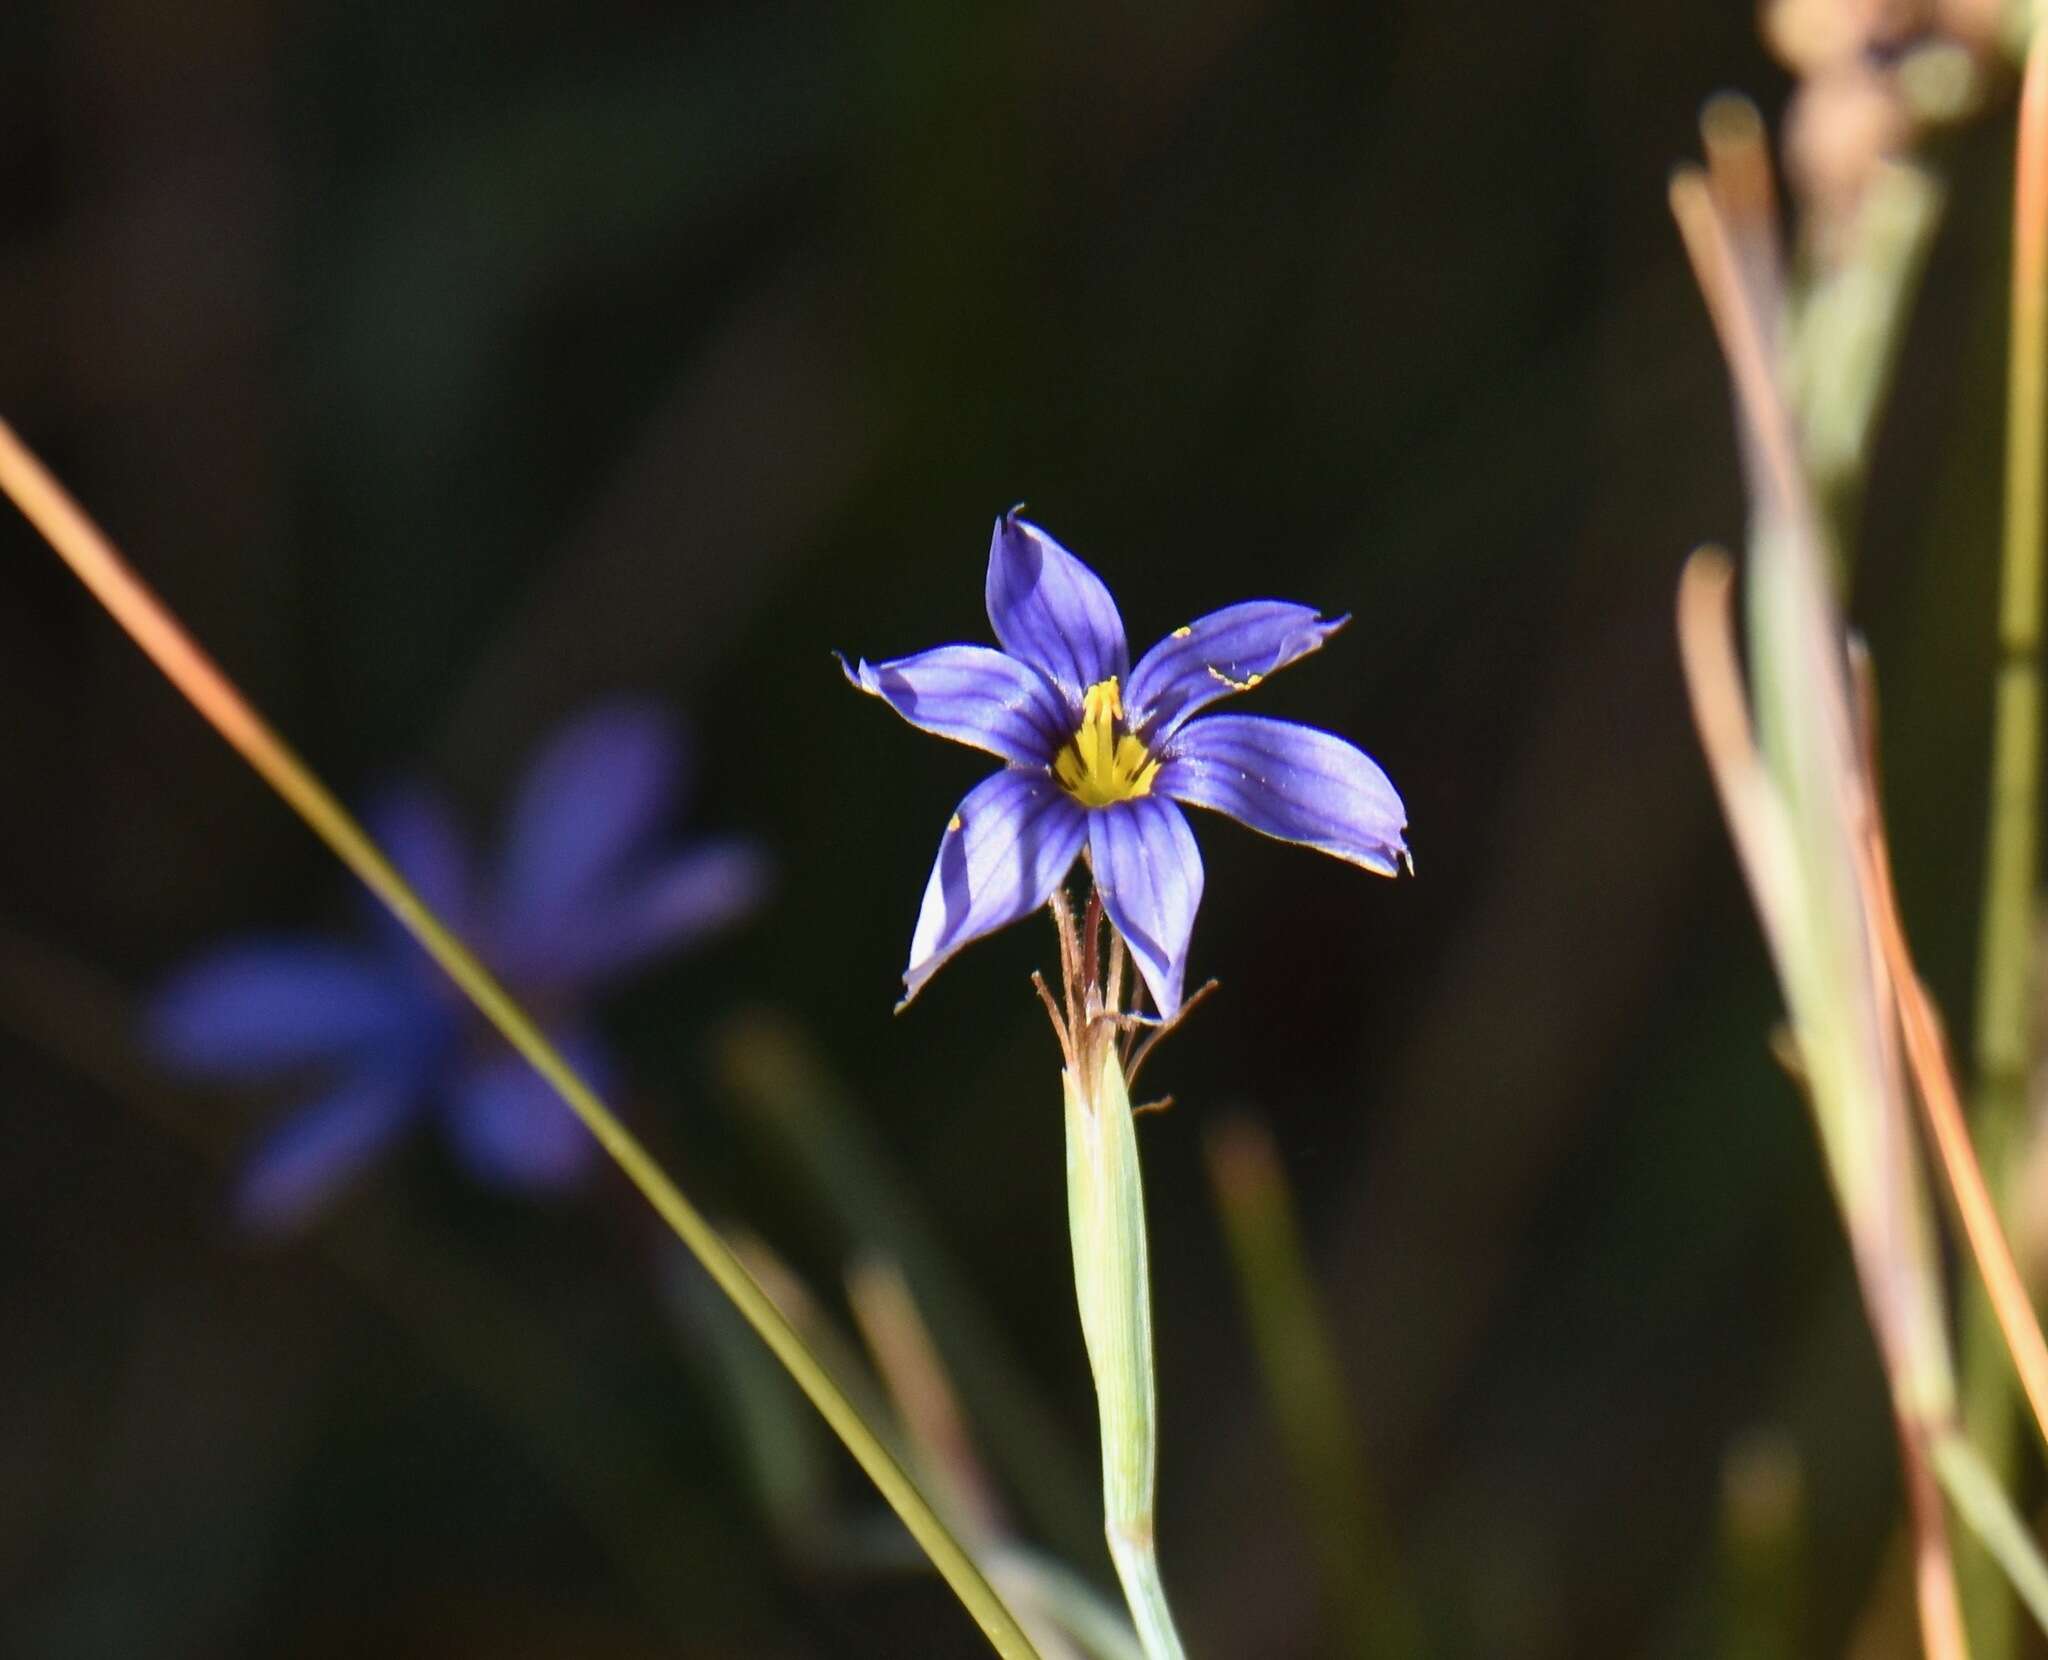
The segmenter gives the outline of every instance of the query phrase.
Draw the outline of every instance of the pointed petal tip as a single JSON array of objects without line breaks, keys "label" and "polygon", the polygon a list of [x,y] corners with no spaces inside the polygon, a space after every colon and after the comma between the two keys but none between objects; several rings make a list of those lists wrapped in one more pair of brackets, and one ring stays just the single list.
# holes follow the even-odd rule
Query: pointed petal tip
[{"label": "pointed petal tip", "polygon": [[902,995],[892,1007],[892,1015],[900,1016],[908,1010],[940,965],[936,960],[923,963],[913,962],[907,966],[901,978],[903,989]]},{"label": "pointed petal tip", "polygon": [[1321,645],[1346,628],[1353,619],[1353,614],[1349,612],[1330,617],[1318,615],[1312,626],[1315,632],[1315,649],[1319,649]]},{"label": "pointed petal tip", "polygon": [[881,696],[881,690],[878,679],[870,663],[864,658],[849,659],[845,653],[834,649],[831,654],[838,664],[846,681],[855,689],[870,695]]},{"label": "pointed petal tip", "polygon": [[1040,769],[1009,768],[990,776],[965,796],[944,831],[913,934],[910,960],[904,974],[905,1005],[915,998],[928,980],[962,948],[1038,909],[1080,854],[1087,837],[1087,815]]},{"label": "pointed petal tip", "polygon": [[[1413,855],[1406,841],[1406,825],[1404,821],[1398,829],[1386,833],[1378,843],[1346,847],[1332,846],[1303,838],[1300,842],[1374,874],[1391,879],[1415,876]],[[1239,822],[1267,834],[1273,834],[1262,825],[1240,817]]]},{"label": "pointed petal tip", "polygon": [[1187,723],[1168,743],[1166,763],[1154,787],[1183,803],[1219,812],[1260,833],[1317,850],[1381,875],[1396,876],[1407,857],[1407,813],[1399,794],[1378,764],[1346,739],[1299,723],[1256,716],[1217,714]]},{"label": "pointed petal tip", "polygon": [[1045,768],[1072,729],[1076,717],[1043,672],[1001,650],[981,645],[951,644],[871,665],[864,658],[842,668],[851,684],[883,701],[911,725],[940,737],[986,751],[1015,766]]},{"label": "pointed petal tip", "polygon": [[505,932],[543,934],[555,920],[578,910],[641,856],[680,803],[688,780],[690,753],[685,729],[670,709],[650,698],[621,696],[599,703],[555,726],[523,772],[504,823],[494,885]]},{"label": "pointed petal tip", "polygon": [[1040,671],[1072,701],[1090,686],[1113,676],[1123,680],[1129,673],[1129,652],[1121,616],[1100,576],[1039,525],[1019,517],[1016,507],[998,519],[991,540],[984,598],[990,623],[1003,650]]},{"label": "pointed petal tip", "polygon": [[892,1014],[901,1015],[916,1001],[929,983],[952,956],[971,940],[965,939],[929,952],[922,959],[912,959],[902,974],[903,993],[892,1009]]},{"label": "pointed petal tip", "polygon": [[1381,846],[1359,851],[1346,851],[1323,846],[1317,849],[1374,874],[1394,880],[1415,877],[1415,867],[1412,852],[1405,840],[1406,824]]},{"label": "pointed petal tip", "polygon": [[289,1113],[262,1138],[234,1180],[228,1206],[235,1226],[248,1237],[276,1239],[300,1231],[323,1215],[361,1178],[413,1115],[418,1099],[414,1084],[402,1073],[365,1073],[341,1083],[328,1096]]},{"label": "pointed petal tip", "polygon": [[566,990],[593,991],[652,964],[704,944],[748,919],[770,900],[775,884],[775,862],[766,850],[744,836],[697,839],[650,858],[577,914],[558,919],[542,934],[523,942],[532,959],[519,964],[541,982]]},{"label": "pointed petal tip", "polygon": [[1221,699],[1253,690],[1280,670],[1318,650],[1351,619],[1348,614],[1328,619],[1309,606],[1290,601],[1254,600],[1235,603],[1205,614],[1158,641],[1134,667],[1123,700],[1132,725],[1147,743],[1164,743],[1195,714]]}]

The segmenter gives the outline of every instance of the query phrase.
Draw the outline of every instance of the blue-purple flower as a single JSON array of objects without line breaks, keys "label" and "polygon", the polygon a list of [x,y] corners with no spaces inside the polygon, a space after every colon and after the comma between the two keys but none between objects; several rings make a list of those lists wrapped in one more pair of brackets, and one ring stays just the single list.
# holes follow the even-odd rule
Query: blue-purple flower
[{"label": "blue-purple flower", "polygon": [[[597,1146],[529,1065],[490,1034],[411,938],[380,908],[362,945],[299,935],[238,940],[173,974],[148,1012],[152,1044],[168,1063],[192,1076],[234,1083],[306,1074],[316,1093],[260,1144],[239,1178],[236,1209],[251,1226],[276,1231],[305,1222],[417,1119],[435,1117],[459,1163],[481,1181],[524,1193],[572,1187],[595,1166]],[[437,914],[481,954],[585,1075],[602,1082],[611,1069],[587,1016],[590,996],[624,974],[741,918],[765,891],[766,861],[753,845],[735,838],[676,845],[663,832],[684,785],[680,735],[657,707],[618,702],[574,720],[548,742],[519,785],[496,867],[480,872],[442,802],[418,789],[394,793],[367,815],[370,831]]]},{"label": "blue-purple flower", "polygon": [[1348,618],[1324,619],[1308,606],[1255,600],[1223,608],[1175,630],[1131,666],[1121,615],[1098,575],[1014,510],[995,524],[986,585],[987,612],[1000,647],[953,644],[880,664],[841,662],[849,679],[924,730],[993,753],[1007,765],[969,792],[949,822],[925,894],[904,978],[906,1003],[956,950],[1042,906],[1086,847],[1096,890],[1164,1016],[1181,1008],[1190,933],[1204,884],[1200,855],[1180,804],[1209,808],[1270,836],[1308,846],[1381,874],[1393,875],[1407,862],[1405,808],[1382,769],[1349,742],[1306,725],[1256,716],[1198,713],[1320,647]]}]

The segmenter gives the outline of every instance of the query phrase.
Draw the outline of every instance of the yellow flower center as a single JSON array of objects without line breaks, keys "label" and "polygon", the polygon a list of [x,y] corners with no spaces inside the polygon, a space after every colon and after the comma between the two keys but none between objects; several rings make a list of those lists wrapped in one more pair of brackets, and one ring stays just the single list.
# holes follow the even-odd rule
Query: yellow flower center
[{"label": "yellow flower center", "polygon": [[1073,739],[1058,752],[1052,765],[1060,784],[1085,807],[1096,808],[1148,795],[1159,765],[1136,736],[1117,730],[1124,716],[1117,678],[1113,676],[1086,689],[1081,724]]}]

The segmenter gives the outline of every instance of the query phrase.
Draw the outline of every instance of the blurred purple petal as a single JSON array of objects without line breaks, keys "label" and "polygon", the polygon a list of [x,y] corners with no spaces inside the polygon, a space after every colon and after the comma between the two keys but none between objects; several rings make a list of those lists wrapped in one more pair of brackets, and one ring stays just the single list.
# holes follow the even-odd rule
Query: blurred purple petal
[{"label": "blurred purple petal", "polygon": [[417,1042],[423,1010],[404,979],[378,958],[313,939],[272,939],[231,946],[180,969],[155,994],[145,1016],[149,1045],[167,1064],[199,1076],[227,1079],[259,1077],[292,1067]]},{"label": "blurred purple petal", "polygon": [[419,1102],[417,1080],[403,1071],[380,1069],[356,1075],[324,1099],[293,1113],[262,1141],[237,1180],[233,1204],[237,1219],[247,1228],[264,1233],[286,1233],[305,1225],[376,1157],[410,1118]]},{"label": "blurred purple petal", "polygon": [[1078,717],[1038,670],[1003,652],[983,646],[952,645],[880,664],[840,662],[851,684],[882,699],[913,726],[1024,766],[1043,765],[1072,736]]},{"label": "blurred purple petal", "polygon": [[1392,876],[1406,859],[1404,805],[1383,771],[1361,751],[1337,736],[1295,723],[1254,716],[1212,715],[1189,723],[1163,746],[1164,763],[1153,788],[1185,803],[1221,812],[1266,835],[1316,848],[1376,872]]},{"label": "blurred purple petal", "polygon": [[[597,1143],[572,1110],[523,1057],[507,1050],[477,1060],[455,1080],[447,1114],[447,1132],[454,1155],[472,1176],[488,1184],[525,1194],[575,1186],[590,1174],[602,1157]],[[587,1041],[556,1040],[568,1060],[592,1087],[604,1089],[606,1082],[594,1047]]]},{"label": "blurred purple petal", "polygon": [[1319,648],[1348,618],[1326,620],[1310,607],[1278,601],[1252,601],[1225,607],[1173,632],[1150,649],[1134,669],[1122,698],[1131,728],[1155,748],[1194,712],[1220,699],[1252,687],[1282,667]]},{"label": "blurred purple petal", "polygon": [[[363,815],[366,830],[434,913],[461,935],[473,929],[473,876],[469,847],[443,801],[431,792],[414,786],[393,789],[375,800]],[[383,904],[365,890],[358,890],[380,936],[413,952],[419,949],[403,926]]]},{"label": "blurred purple petal", "polygon": [[1114,601],[1098,576],[1038,527],[1018,518],[1013,511],[997,521],[992,539],[986,586],[987,611],[995,634],[1006,651],[1048,675],[1076,711],[1087,687],[1128,672],[1128,650],[1123,625]]},{"label": "blurred purple petal", "polygon": [[698,941],[735,923],[759,907],[770,887],[771,867],[768,858],[751,842],[737,838],[693,843],[687,849],[624,879],[613,893],[594,898],[588,910],[564,919],[551,931],[546,957],[527,970],[536,982],[587,989],[665,955],[682,952]]},{"label": "blurred purple petal", "polygon": [[657,705],[626,701],[606,706],[563,727],[532,765],[521,784],[508,822],[501,887],[503,932],[509,937],[538,933],[612,880],[625,862],[642,851],[675,807],[683,770],[683,746],[675,723]]},{"label": "blurred purple petal", "polygon": [[905,976],[906,1003],[955,950],[1043,905],[1079,853],[1087,832],[1087,815],[1045,772],[1007,769],[983,781],[964,798],[945,832],[916,926]]},{"label": "blurred purple petal", "polygon": [[1161,1014],[1171,1016],[1180,1010],[1190,935],[1204,886],[1204,871],[1197,844],[1183,814],[1172,802],[1152,794],[1090,813],[1089,838],[1095,886],[1113,923],[1126,942]]}]

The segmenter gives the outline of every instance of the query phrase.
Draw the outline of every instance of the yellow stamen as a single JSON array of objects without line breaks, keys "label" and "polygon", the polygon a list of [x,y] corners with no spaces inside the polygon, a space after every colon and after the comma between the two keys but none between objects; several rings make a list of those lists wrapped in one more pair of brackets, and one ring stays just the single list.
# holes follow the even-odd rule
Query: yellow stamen
[{"label": "yellow stamen", "polygon": [[1081,724],[1073,739],[1059,751],[1053,763],[1055,775],[1064,788],[1085,807],[1101,807],[1147,795],[1159,765],[1136,736],[1118,730],[1124,714],[1117,677],[1113,676],[1086,689]]}]

